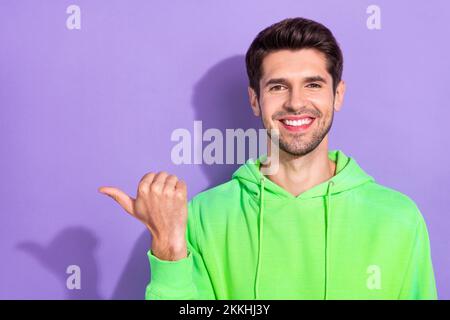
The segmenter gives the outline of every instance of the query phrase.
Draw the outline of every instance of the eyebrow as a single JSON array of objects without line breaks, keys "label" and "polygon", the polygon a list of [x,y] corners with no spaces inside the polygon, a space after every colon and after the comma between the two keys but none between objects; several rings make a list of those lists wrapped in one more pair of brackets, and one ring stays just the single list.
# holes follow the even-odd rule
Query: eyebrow
[{"label": "eyebrow", "polygon": [[[290,82],[287,79],[283,78],[272,78],[268,80],[267,80],[264,86],[265,87],[266,87],[271,84],[282,84],[286,85]],[[315,82],[321,82],[325,84],[328,82],[321,76],[317,75],[315,76],[304,77],[303,80],[304,83]]]}]

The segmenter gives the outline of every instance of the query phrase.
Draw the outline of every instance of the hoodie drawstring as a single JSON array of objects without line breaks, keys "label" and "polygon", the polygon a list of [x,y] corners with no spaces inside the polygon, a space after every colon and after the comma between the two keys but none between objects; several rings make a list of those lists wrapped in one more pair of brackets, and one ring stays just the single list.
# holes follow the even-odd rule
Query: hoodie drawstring
[{"label": "hoodie drawstring", "polygon": [[328,278],[329,266],[329,251],[328,253],[329,248],[328,244],[329,234],[329,228],[328,223],[331,212],[330,200],[330,196],[331,188],[334,184],[334,182],[333,181],[329,181],[327,189],[326,200],[326,208],[324,217],[325,225],[325,254],[324,287],[324,300],[327,300],[328,296],[328,282],[329,276]]},{"label": "hoodie drawstring", "polygon": [[260,202],[259,223],[259,237],[258,246],[259,244],[258,254],[257,267],[255,285],[255,300],[259,300],[259,280],[261,263],[262,249],[263,224],[264,205],[263,200],[264,202],[264,185],[265,179],[263,175],[260,180]]}]

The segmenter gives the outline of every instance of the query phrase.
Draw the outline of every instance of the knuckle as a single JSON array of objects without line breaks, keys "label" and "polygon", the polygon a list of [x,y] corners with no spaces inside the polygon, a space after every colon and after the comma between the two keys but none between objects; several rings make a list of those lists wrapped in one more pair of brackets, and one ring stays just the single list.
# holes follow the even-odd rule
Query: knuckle
[{"label": "knuckle", "polygon": [[183,189],[186,189],[187,187],[186,183],[182,180],[179,180],[178,183],[179,183],[179,187]]},{"label": "knuckle", "polygon": [[149,191],[149,184],[146,182],[140,182],[138,188],[138,192],[142,194],[147,194]]},{"label": "knuckle", "polygon": [[165,171],[160,171],[158,174],[158,176],[163,177],[165,177],[169,174]]},{"label": "knuckle", "polygon": [[185,196],[185,192],[182,190],[177,190],[175,194],[175,196],[179,199],[183,199]]},{"label": "knuckle", "polygon": [[153,182],[155,183],[152,183],[150,187],[150,191],[153,193],[158,194],[161,192],[162,188],[162,187],[161,183],[157,182]]},{"label": "knuckle", "polygon": [[173,191],[172,189],[167,188],[166,187],[163,191],[164,196],[168,197],[172,197],[174,192]]},{"label": "knuckle", "polygon": [[148,172],[150,173],[146,173],[141,179],[140,182],[142,182],[146,180],[150,180],[154,178],[155,174],[154,172]]},{"label": "knuckle", "polygon": [[173,180],[178,181],[178,177],[175,175],[172,174],[168,175],[167,179],[169,179]]},{"label": "knuckle", "polygon": [[155,173],[153,172],[149,172],[145,174],[144,177],[154,177],[155,175]]}]

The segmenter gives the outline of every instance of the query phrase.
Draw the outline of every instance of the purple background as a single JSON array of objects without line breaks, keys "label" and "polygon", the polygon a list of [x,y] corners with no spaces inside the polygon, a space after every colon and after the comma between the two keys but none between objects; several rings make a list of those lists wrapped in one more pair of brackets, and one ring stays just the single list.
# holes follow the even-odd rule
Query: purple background
[{"label": "purple background", "polygon": [[[203,128],[259,127],[259,120],[253,117],[247,100],[245,67],[243,57],[251,41],[261,29],[286,17],[301,16],[322,22],[332,30],[341,45],[344,55],[344,78],[348,84],[343,110],[337,113],[331,133],[331,148],[339,148],[356,159],[360,165],[380,183],[405,193],[416,201],[428,224],[439,298],[450,299],[450,244],[449,189],[450,185],[448,127],[450,108],[448,95],[450,63],[448,39],[450,8],[448,1],[260,1],[189,1],[123,1],[101,0],[45,1],[1,0],[0,5],[0,133],[1,137],[0,184],[0,298],[50,299],[99,298],[143,299],[150,272],[146,254],[152,240],[143,225],[129,216],[109,198],[96,192],[99,185],[117,185],[134,196],[139,179],[147,172],[165,170],[176,174],[187,181],[190,197],[207,188],[227,180],[236,166],[173,165],[169,154],[175,143],[169,140],[175,128],[187,128],[192,132],[194,120],[203,120]],[[82,290],[66,290],[66,267],[71,264],[80,265]],[[382,30],[368,30],[366,9],[371,3],[381,6]],[[67,30],[66,9],[71,3],[81,6],[81,30]]]}]

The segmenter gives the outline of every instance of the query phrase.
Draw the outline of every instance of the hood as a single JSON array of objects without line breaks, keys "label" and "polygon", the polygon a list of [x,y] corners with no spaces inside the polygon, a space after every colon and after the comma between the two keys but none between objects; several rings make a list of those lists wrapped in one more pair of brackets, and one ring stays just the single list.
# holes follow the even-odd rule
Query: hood
[{"label": "hood", "polygon": [[296,197],[275,183],[265,177],[259,170],[261,162],[266,158],[266,154],[255,160],[250,159],[235,171],[232,178],[239,180],[241,184],[252,197],[256,198],[259,204],[259,213],[258,257],[254,288],[254,294],[255,300],[260,299],[259,290],[259,284],[261,264],[261,258],[263,250],[262,241],[264,229],[264,202],[269,201],[288,199],[304,199],[318,197],[325,197],[324,222],[325,238],[324,251],[324,282],[323,296],[326,301],[328,294],[329,247],[328,243],[329,235],[329,218],[332,214],[332,195],[350,190],[358,187],[366,183],[375,181],[374,179],[363,171],[353,158],[346,156],[341,150],[333,150],[328,152],[329,159],[336,163],[336,171],[334,176],[328,180],[309,189]]},{"label": "hood", "polygon": [[[264,179],[264,191],[267,196],[274,196],[278,198],[287,198],[291,199],[295,198],[302,199],[325,196],[329,185],[331,181],[333,186],[330,192],[334,194],[350,190],[370,181],[374,181],[373,177],[369,176],[357,163],[353,158],[346,156],[341,150],[333,150],[328,152],[329,159],[336,163],[336,172],[334,176],[328,180],[307,190],[297,197],[296,197],[280,186],[268,179]],[[255,160],[250,159],[233,173],[232,179],[238,179],[251,196],[259,197],[261,181],[264,177],[260,171],[260,165],[266,156],[264,155]]]}]

